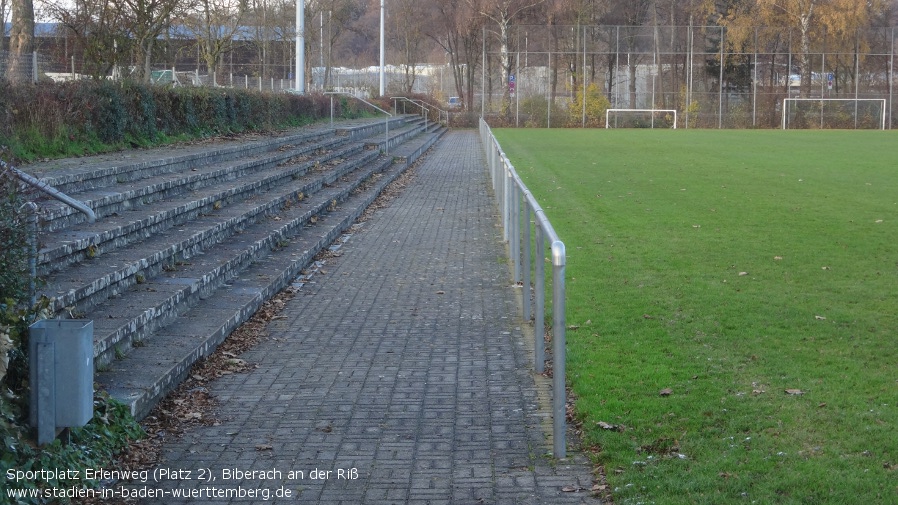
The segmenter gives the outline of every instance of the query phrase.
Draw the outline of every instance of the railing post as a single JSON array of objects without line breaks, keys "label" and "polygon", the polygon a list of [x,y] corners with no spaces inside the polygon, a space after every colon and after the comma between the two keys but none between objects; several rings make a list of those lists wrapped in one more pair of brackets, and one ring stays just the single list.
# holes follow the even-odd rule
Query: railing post
[{"label": "railing post", "polygon": [[521,213],[520,204],[521,192],[512,178],[512,209],[511,232],[510,251],[513,263],[514,281],[516,283],[521,281],[521,253],[520,249],[521,223]]},{"label": "railing post", "polygon": [[523,269],[523,283],[522,288],[524,319],[529,322],[532,318],[531,303],[531,235],[530,212],[530,203],[524,198],[524,214],[522,222],[523,226],[523,239],[522,243],[523,249],[523,259],[522,263]]},{"label": "railing post", "polygon": [[21,206],[28,212],[27,224],[28,222],[28,236],[27,241],[29,272],[29,286],[28,288],[30,307],[34,307],[36,303],[36,288],[37,268],[38,246],[39,221],[38,216],[38,206],[33,202],[27,202]]},{"label": "railing post", "polygon": [[541,374],[545,372],[545,258],[545,241],[544,232],[538,218],[535,225],[536,233],[535,282],[534,292],[536,305],[534,316],[534,330],[535,368],[537,373]]},{"label": "railing post", "polygon": [[554,453],[555,457],[560,459],[566,457],[566,374],[565,281],[566,258],[565,247],[562,242],[556,241],[551,244],[553,271],[553,430]]},{"label": "railing post", "polygon": [[503,236],[505,241],[508,242],[510,237],[509,228],[511,200],[511,190],[512,180],[508,166],[503,157],[502,161],[504,178],[503,183]]}]

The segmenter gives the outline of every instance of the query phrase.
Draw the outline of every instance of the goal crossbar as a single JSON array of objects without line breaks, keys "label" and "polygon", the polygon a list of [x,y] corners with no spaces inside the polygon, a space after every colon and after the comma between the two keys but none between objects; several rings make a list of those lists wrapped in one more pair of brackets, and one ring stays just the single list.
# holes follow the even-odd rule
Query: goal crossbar
[{"label": "goal crossbar", "polygon": [[609,118],[610,120],[610,113],[615,112],[647,112],[652,113],[652,127],[654,127],[654,113],[672,113],[673,117],[673,129],[677,129],[677,111],[673,109],[616,109],[606,109],[606,120],[605,129],[610,128]]},{"label": "goal crossbar", "polygon": [[886,99],[860,98],[784,98],[782,110],[782,130],[787,129],[787,118],[789,110],[788,105],[791,102],[821,102],[821,104],[825,102],[867,102],[880,103],[881,115],[881,129],[886,130]]}]

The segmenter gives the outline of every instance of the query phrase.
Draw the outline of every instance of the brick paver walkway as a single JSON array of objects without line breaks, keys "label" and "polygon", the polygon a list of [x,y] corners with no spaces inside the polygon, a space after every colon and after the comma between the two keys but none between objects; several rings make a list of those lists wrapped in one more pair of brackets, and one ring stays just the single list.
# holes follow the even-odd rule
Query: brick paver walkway
[{"label": "brick paver walkway", "polygon": [[[547,403],[534,376],[521,325],[516,289],[511,284],[477,133],[464,131],[450,133],[416,171],[414,183],[351,237],[336,260],[300,290],[278,319],[269,324],[270,338],[241,358],[260,366],[253,372],[227,376],[214,382],[210,391],[220,399],[219,426],[192,429],[188,435],[165,445],[163,468],[191,470],[193,478],[211,475],[215,481],[172,480],[181,490],[192,489],[200,503],[461,504],[599,503],[591,497],[592,475],[581,454],[559,462],[551,460]],[[212,493],[244,494],[242,499],[212,498]],[[231,471],[268,470],[269,474],[238,475]],[[161,503],[177,503],[169,494]]]}]

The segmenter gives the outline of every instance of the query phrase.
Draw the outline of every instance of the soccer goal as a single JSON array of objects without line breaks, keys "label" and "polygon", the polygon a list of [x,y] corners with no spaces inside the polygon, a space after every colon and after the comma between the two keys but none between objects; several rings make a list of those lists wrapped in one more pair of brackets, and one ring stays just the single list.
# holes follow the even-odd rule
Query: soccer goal
[{"label": "soccer goal", "polygon": [[886,129],[886,99],[838,98],[784,98],[782,109],[782,129]]},{"label": "soccer goal", "polygon": [[677,111],[672,109],[606,109],[606,128],[677,128]]}]

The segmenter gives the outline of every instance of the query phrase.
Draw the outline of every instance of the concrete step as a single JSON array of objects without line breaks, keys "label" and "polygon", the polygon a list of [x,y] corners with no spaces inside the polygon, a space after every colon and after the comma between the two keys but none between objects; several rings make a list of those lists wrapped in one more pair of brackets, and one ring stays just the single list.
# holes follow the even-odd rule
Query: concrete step
[{"label": "concrete step", "polygon": [[269,213],[265,218],[244,228],[226,240],[194,251],[192,256],[185,256],[153,275],[148,275],[138,282],[131,283],[117,296],[111,297],[84,315],[94,320],[95,360],[101,366],[130,351],[131,346],[138,342],[142,345],[151,338],[152,333],[203,299],[212,296],[215,291],[252,263],[281,248],[307,225],[349,197],[350,193],[372,174],[384,170],[391,161],[382,157],[366,166],[346,176],[302,203]]},{"label": "concrete step", "polygon": [[[115,296],[129,287],[158,274],[168,267],[220,242],[291,203],[296,204],[311,197],[320,200],[316,193],[326,186],[375,160],[378,156],[378,152],[369,150],[359,152],[324,169],[320,166],[312,172],[282,181],[280,185],[230,201],[228,205],[216,209],[212,201],[222,201],[206,197],[207,204],[201,205],[191,220],[171,226],[170,222],[162,226],[164,233],[158,233],[153,227],[143,226],[126,237],[130,242],[46,276],[47,294],[55,298],[51,310],[57,311],[73,306],[78,313],[86,312],[107,298]],[[135,233],[140,240],[133,240]]]},{"label": "concrete step", "polygon": [[[377,131],[382,131],[384,120],[380,118],[368,118],[357,120],[342,121],[332,124],[322,123],[280,133],[243,136],[234,141],[217,141],[213,144],[201,141],[180,145],[153,149],[158,155],[146,156],[145,151],[129,151],[89,157],[54,160],[29,165],[27,171],[62,192],[71,194],[91,188],[114,186],[126,181],[134,181],[160,174],[184,172],[209,164],[275,151],[286,144],[295,144],[317,138],[337,136],[352,140],[369,137]],[[416,116],[399,116],[390,119],[389,125],[392,129],[421,120]]]},{"label": "concrete step", "polygon": [[106,254],[132,242],[181,224],[204,214],[250,197],[300,177],[319,166],[340,159],[357,157],[363,150],[362,144],[354,143],[340,147],[337,151],[324,152],[308,159],[292,158],[280,166],[268,167],[242,176],[237,179],[226,179],[184,194],[162,195],[137,207],[130,208],[92,223],[82,223],[63,230],[44,234],[44,241],[47,245],[40,250],[38,261],[39,274],[44,275],[59,270],[74,263]]},{"label": "concrete step", "polygon": [[[39,251],[38,272],[43,276],[85,259],[95,258],[132,242],[160,232],[221,207],[300,177],[316,167],[355,157],[366,145],[371,149],[380,147],[379,136],[376,142],[328,143],[327,147],[320,141],[309,147],[312,151],[290,148],[287,155],[280,155],[281,163],[277,165],[255,158],[247,162],[232,162],[231,167],[246,167],[215,180],[207,179],[204,185],[195,187],[181,181],[193,179],[192,171],[173,181],[159,182],[133,190],[124,191],[109,198],[121,202],[130,198],[129,203],[117,212],[95,223],[83,223],[45,234],[42,239],[46,246]],[[421,130],[420,125],[413,124],[391,132],[390,139],[400,138],[405,139]],[[211,170],[204,167],[198,170],[204,175],[219,171],[215,164]],[[134,205],[134,199],[140,199],[140,205]],[[170,193],[170,187],[181,189]]]},{"label": "concrete step", "polygon": [[[61,191],[85,203],[100,217],[109,215],[172,195],[196,189],[215,182],[241,177],[245,173],[277,165],[291,158],[324,149],[332,150],[343,144],[361,140],[383,130],[385,123],[368,121],[366,123],[312,131],[248,142],[246,146],[235,146],[198,152],[156,160],[119,163],[96,167],[92,170],[82,167],[76,170],[62,170],[46,174],[41,180]],[[86,221],[86,216],[65,204],[38,194],[42,212],[42,230],[50,232],[66,228]],[[399,130],[420,123],[416,118],[403,117],[392,121],[390,127]],[[41,176],[43,172],[37,169],[34,175]]]}]

